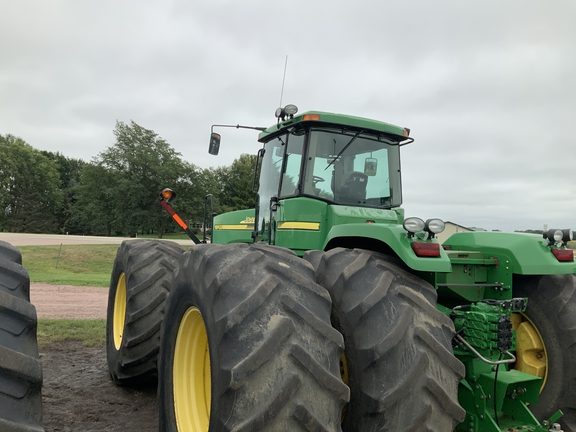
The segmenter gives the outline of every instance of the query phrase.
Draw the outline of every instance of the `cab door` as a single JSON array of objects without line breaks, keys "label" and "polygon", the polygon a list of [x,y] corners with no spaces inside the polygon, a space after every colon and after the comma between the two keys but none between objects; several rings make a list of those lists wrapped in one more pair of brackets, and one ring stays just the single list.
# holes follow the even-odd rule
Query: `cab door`
[{"label": "cab door", "polygon": [[275,244],[276,223],[276,213],[279,200],[300,195],[301,187],[300,180],[304,135],[285,134],[268,141],[264,146],[259,181],[259,185],[257,202],[256,241],[261,241],[271,244]]}]

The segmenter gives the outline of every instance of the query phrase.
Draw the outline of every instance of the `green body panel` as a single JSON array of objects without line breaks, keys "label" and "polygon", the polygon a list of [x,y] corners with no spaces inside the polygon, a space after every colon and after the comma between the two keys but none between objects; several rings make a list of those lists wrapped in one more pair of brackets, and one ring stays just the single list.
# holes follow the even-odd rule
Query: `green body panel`
[{"label": "green body panel", "polygon": [[[279,201],[276,217],[276,232],[275,243],[276,245],[289,248],[295,251],[298,255],[302,256],[306,250],[317,250],[322,249],[329,227],[327,221],[327,214],[329,205],[325,202],[309,198],[299,197]],[[291,222],[318,224],[318,229],[282,229],[283,223],[293,223]]]},{"label": "green body panel", "polygon": [[[495,372],[487,365],[475,359],[471,359],[466,363],[467,378],[460,383],[459,390],[459,403],[466,411],[466,420],[456,427],[455,431],[460,432],[478,431],[485,432],[498,432],[511,430],[517,430],[539,432],[547,432],[548,428],[543,428],[525,404],[533,403],[537,396],[542,382],[540,378],[514,370],[507,371],[501,365],[498,374],[496,386],[496,407],[498,414],[498,424],[496,423],[494,411],[494,388]],[[506,395],[515,394],[514,399]]]},{"label": "green body panel", "polygon": [[462,251],[476,251],[482,253],[484,259],[496,258],[501,269],[514,274],[533,275],[562,274],[569,274],[576,273],[576,262],[558,262],[540,235],[533,234],[492,232],[468,232],[452,234],[444,243],[453,250]]},{"label": "green body panel", "polygon": [[327,237],[325,247],[337,247],[343,240],[350,239],[355,239],[360,244],[363,239],[374,239],[379,241],[391,248],[394,253],[410,268],[418,272],[449,272],[451,268],[450,262],[444,251],[440,248],[441,256],[433,258],[427,257],[423,258],[417,257],[412,249],[405,230],[401,226],[390,224],[384,224],[351,223],[344,225],[337,225],[332,227]]},{"label": "green body panel", "polygon": [[254,227],[255,209],[249,209],[247,210],[241,210],[217,215],[214,219],[212,238],[212,243],[219,244],[225,244],[242,242],[243,243],[252,243],[252,234]]}]

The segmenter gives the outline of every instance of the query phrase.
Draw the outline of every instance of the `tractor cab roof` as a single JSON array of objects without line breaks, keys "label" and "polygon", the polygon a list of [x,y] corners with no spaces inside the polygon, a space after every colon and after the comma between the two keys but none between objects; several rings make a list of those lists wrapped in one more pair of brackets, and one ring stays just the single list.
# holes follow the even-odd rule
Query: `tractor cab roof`
[{"label": "tractor cab roof", "polygon": [[266,142],[273,136],[280,134],[285,133],[287,129],[298,126],[310,125],[319,126],[333,126],[343,127],[350,129],[362,130],[366,132],[371,132],[382,133],[392,137],[397,138],[397,141],[412,140],[409,136],[409,129],[379,121],[365,118],[347,115],[317,111],[309,111],[287,119],[267,128],[259,134],[258,142]]}]

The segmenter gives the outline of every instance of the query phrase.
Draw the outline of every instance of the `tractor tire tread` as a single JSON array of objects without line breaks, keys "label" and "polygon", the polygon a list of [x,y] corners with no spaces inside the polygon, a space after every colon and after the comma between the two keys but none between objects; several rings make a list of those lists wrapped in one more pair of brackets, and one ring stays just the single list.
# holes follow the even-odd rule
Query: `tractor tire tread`
[{"label": "tractor tire tread", "polygon": [[0,242],[0,430],[10,432],[23,432],[42,431],[42,405],[41,390],[43,377],[37,342],[37,316],[35,307],[29,301],[30,280],[26,269],[21,265],[22,259],[20,253],[17,249],[5,242]]},{"label": "tractor tire tread", "polygon": [[[124,241],[118,250],[113,269],[108,301],[107,324],[107,357],[110,374],[115,383],[121,385],[140,385],[155,382],[157,371],[157,360],[160,344],[160,331],[164,315],[164,306],[170,292],[173,272],[177,267],[183,252],[182,246],[174,242],[161,240],[139,239]],[[126,290],[126,306],[124,328],[121,346],[118,351],[114,344],[112,334],[115,295],[120,274],[125,274]]]},{"label": "tractor tire tread", "polygon": [[[185,254],[174,292],[169,301],[168,314],[182,316],[186,302],[198,308],[203,316],[210,344],[212,379],[212,405],[209,431],[272,431],[285,430],[340,431],[340,411],[349,397],[349,389],[340,379],[337,359],[344,348],[342,336],[330,326],[330,299],[328,294],[314,282],[314,272],[311,266],[287,249],[271,246],[239,244],[201,246]],[[169,426],[175,414],[167,376],[160,377],[161,431],[174,431]],[[174,342],[177,324],[166,321],[161,352],[161,371],[171,363],[170,344]]]},{"label": "tractor tire tread", "polygon": [[[438,430],[451,430],[464,419],[465,412],[458,403],[457,396],[458,383],[464,375],[464,366],[454,356],[451,349],[451,340],[454,330],[451,320],[435,308],[436,292],[432,286],[414,275],[383,254],[359,249],[345,249],[337,248],[322,254],[314,254],[317,282],[328,290],[333,302],[332,324],[345,336],[346,358],[352,395],[343,422],[343,431],[370,431],[423,430],[427,427],[434,427]],[[312,254],[305,254],[305,260]]]}]

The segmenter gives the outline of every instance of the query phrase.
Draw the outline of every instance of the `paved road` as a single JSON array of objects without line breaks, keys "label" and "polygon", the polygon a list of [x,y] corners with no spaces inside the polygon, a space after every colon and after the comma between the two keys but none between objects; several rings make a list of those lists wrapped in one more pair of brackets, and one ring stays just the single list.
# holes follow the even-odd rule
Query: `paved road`
[{"label": "paved road", "polygon": [[[82,236],[68,235],[34,234],[0,233],[0,240],[10,243],[14,246],[45,245],[56,245],[65,244],[69,245],[78,244],[119,244],[130,238],[114,237]],[[190,240],[174,240],[181,245],[193,245],[194,243]]]}]

